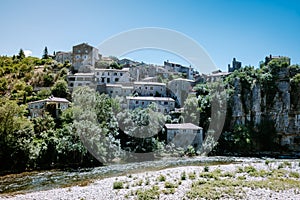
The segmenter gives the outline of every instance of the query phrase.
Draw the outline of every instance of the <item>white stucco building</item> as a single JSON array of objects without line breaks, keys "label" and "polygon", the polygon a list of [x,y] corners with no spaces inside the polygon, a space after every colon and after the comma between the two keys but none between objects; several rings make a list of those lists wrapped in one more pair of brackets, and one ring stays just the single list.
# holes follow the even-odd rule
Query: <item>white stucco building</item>
[{"label": "white stucco building", "polygon": [[191,123],[184,123],[180,124],[165,124],[165,128],[167,135],[167,143],[172,143],[177,147],[181,147],[186,149],[189,145],[192,145],[195,149],[199,149],[201,147],[203,140],[203,130],[202,128]]}]

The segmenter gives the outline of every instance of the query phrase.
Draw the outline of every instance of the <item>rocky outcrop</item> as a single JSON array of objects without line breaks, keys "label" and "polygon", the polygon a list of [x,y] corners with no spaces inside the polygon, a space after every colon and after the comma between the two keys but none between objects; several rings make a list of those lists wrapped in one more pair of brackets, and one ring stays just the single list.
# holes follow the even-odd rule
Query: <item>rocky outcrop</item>
[{"label": "rocky outcrop", "polygon": [[232,116],[231,125],[238,124],[252,124],[254,127],[259,125],[263,119],[270,120],[275,123],[274,124],[276,131],[279,136],[280,144],[287,147],[291,150],[296,151],[300,151],[300,84],[296,85],[291,85],[291,77],[296,74],[289,67],[280,69],[273,83],[275,87],[272,89],[266,88],[265,85],[257,80],[253,81],[250,88],[243,87],[239,78],[235,78],[234,83],[234,92],[232,96],[230,108],[232,112]]}]

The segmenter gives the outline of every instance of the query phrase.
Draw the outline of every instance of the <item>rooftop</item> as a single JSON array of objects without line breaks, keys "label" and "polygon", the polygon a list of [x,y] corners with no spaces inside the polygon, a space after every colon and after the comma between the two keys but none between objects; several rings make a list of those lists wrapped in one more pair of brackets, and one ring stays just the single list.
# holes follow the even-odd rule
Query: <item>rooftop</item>
[{"label": "rooftop", "polygon": [[[94,73],[75,73],[73,76],[94,76]],[[73,75],[69,75],[71,76]]]},{"label": "rooftop", "polygon": [[168,101],[175,102],[175,100],[171,98],[165,97],[152,97],[148,96],[144,97],[145,96],[141,96],[137,97],[126,97],[127,100],[138,100],[153,101]]},{"label": "rooftop", "polygon": [[135,85],[157,85],[166,86],[166,84],[165,83],[153,82],[134,82]]},{"label": "rooftop", "polygon": [[129,68],[117,69],[101,69],[98,68],[94,70],[97,71],[102,71],[107,72],[105,71],[118,72],[125,72],[129,71]]},{"label": "rooftop", "polygon": [[63,98],[55,97],[52,96],[46,99],[35,101],[27,103],[30,104],[42,102],[57,102],[70,103],[67,99]]},{"label": "rooftop", "polygon": [[187,130],[185,129],[194,130],[198,130],[202,129],[202,128],[191,123],[184,123],[180,124],[165,124],[166,128],[169,129],[183,129]]}]

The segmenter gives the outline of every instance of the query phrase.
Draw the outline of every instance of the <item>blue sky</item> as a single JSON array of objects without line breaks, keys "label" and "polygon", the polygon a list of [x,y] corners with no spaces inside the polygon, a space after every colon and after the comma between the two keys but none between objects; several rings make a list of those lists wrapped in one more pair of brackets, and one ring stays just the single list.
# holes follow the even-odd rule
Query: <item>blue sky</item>
[{"label": "blue sky", "polygon": [[[244,64],[257,66],[259,61],[269,54],[287,56],[291,57],[293,63],[300,63],[300,1],[284,0],[192,0],[181,1],[177,0],[122,0],[118,1],[114,0],[101,1],[95,0],[69,0],[65,1],[53,0],[49,1],[33,0],[11,0],[1,2],[0,13],[0,22],[2,27],[0,33],[0,55],[10,55],[17,54],[20,48],[32,51],[33,56],[41,57],[44,47],[48,47],[49,52],[62,50],[67,51],[71,50],[72,46],[86,41],[93,46],[97,46],[106,39],[118,33],[137,28],[150,27],[157,27],[175,30],[184,34],[193,39],[205,49],[219,69],[225,70],[234,56]],[[144,50],[125,55],[130,58],[148,63],[162,64],[164,60],[179,62],[186,62],[171,54],[159,51]]]}]

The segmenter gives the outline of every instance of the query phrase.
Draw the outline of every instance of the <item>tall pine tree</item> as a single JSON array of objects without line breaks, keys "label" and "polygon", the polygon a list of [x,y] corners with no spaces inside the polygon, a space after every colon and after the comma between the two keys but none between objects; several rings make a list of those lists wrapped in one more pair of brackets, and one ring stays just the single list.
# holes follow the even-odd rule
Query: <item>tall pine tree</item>
[{"label": "tall pine tree", "polygon": [[47,46],[46,46],[43,53],[42,59],[48,59],[49,58]]},{"label": "tall pine tree", "polygon": [[21,59],[25,58],[25,54],[23,50],[24,49],[20,49],[19,53],[17,57],[18,59],[23,60]]}]

